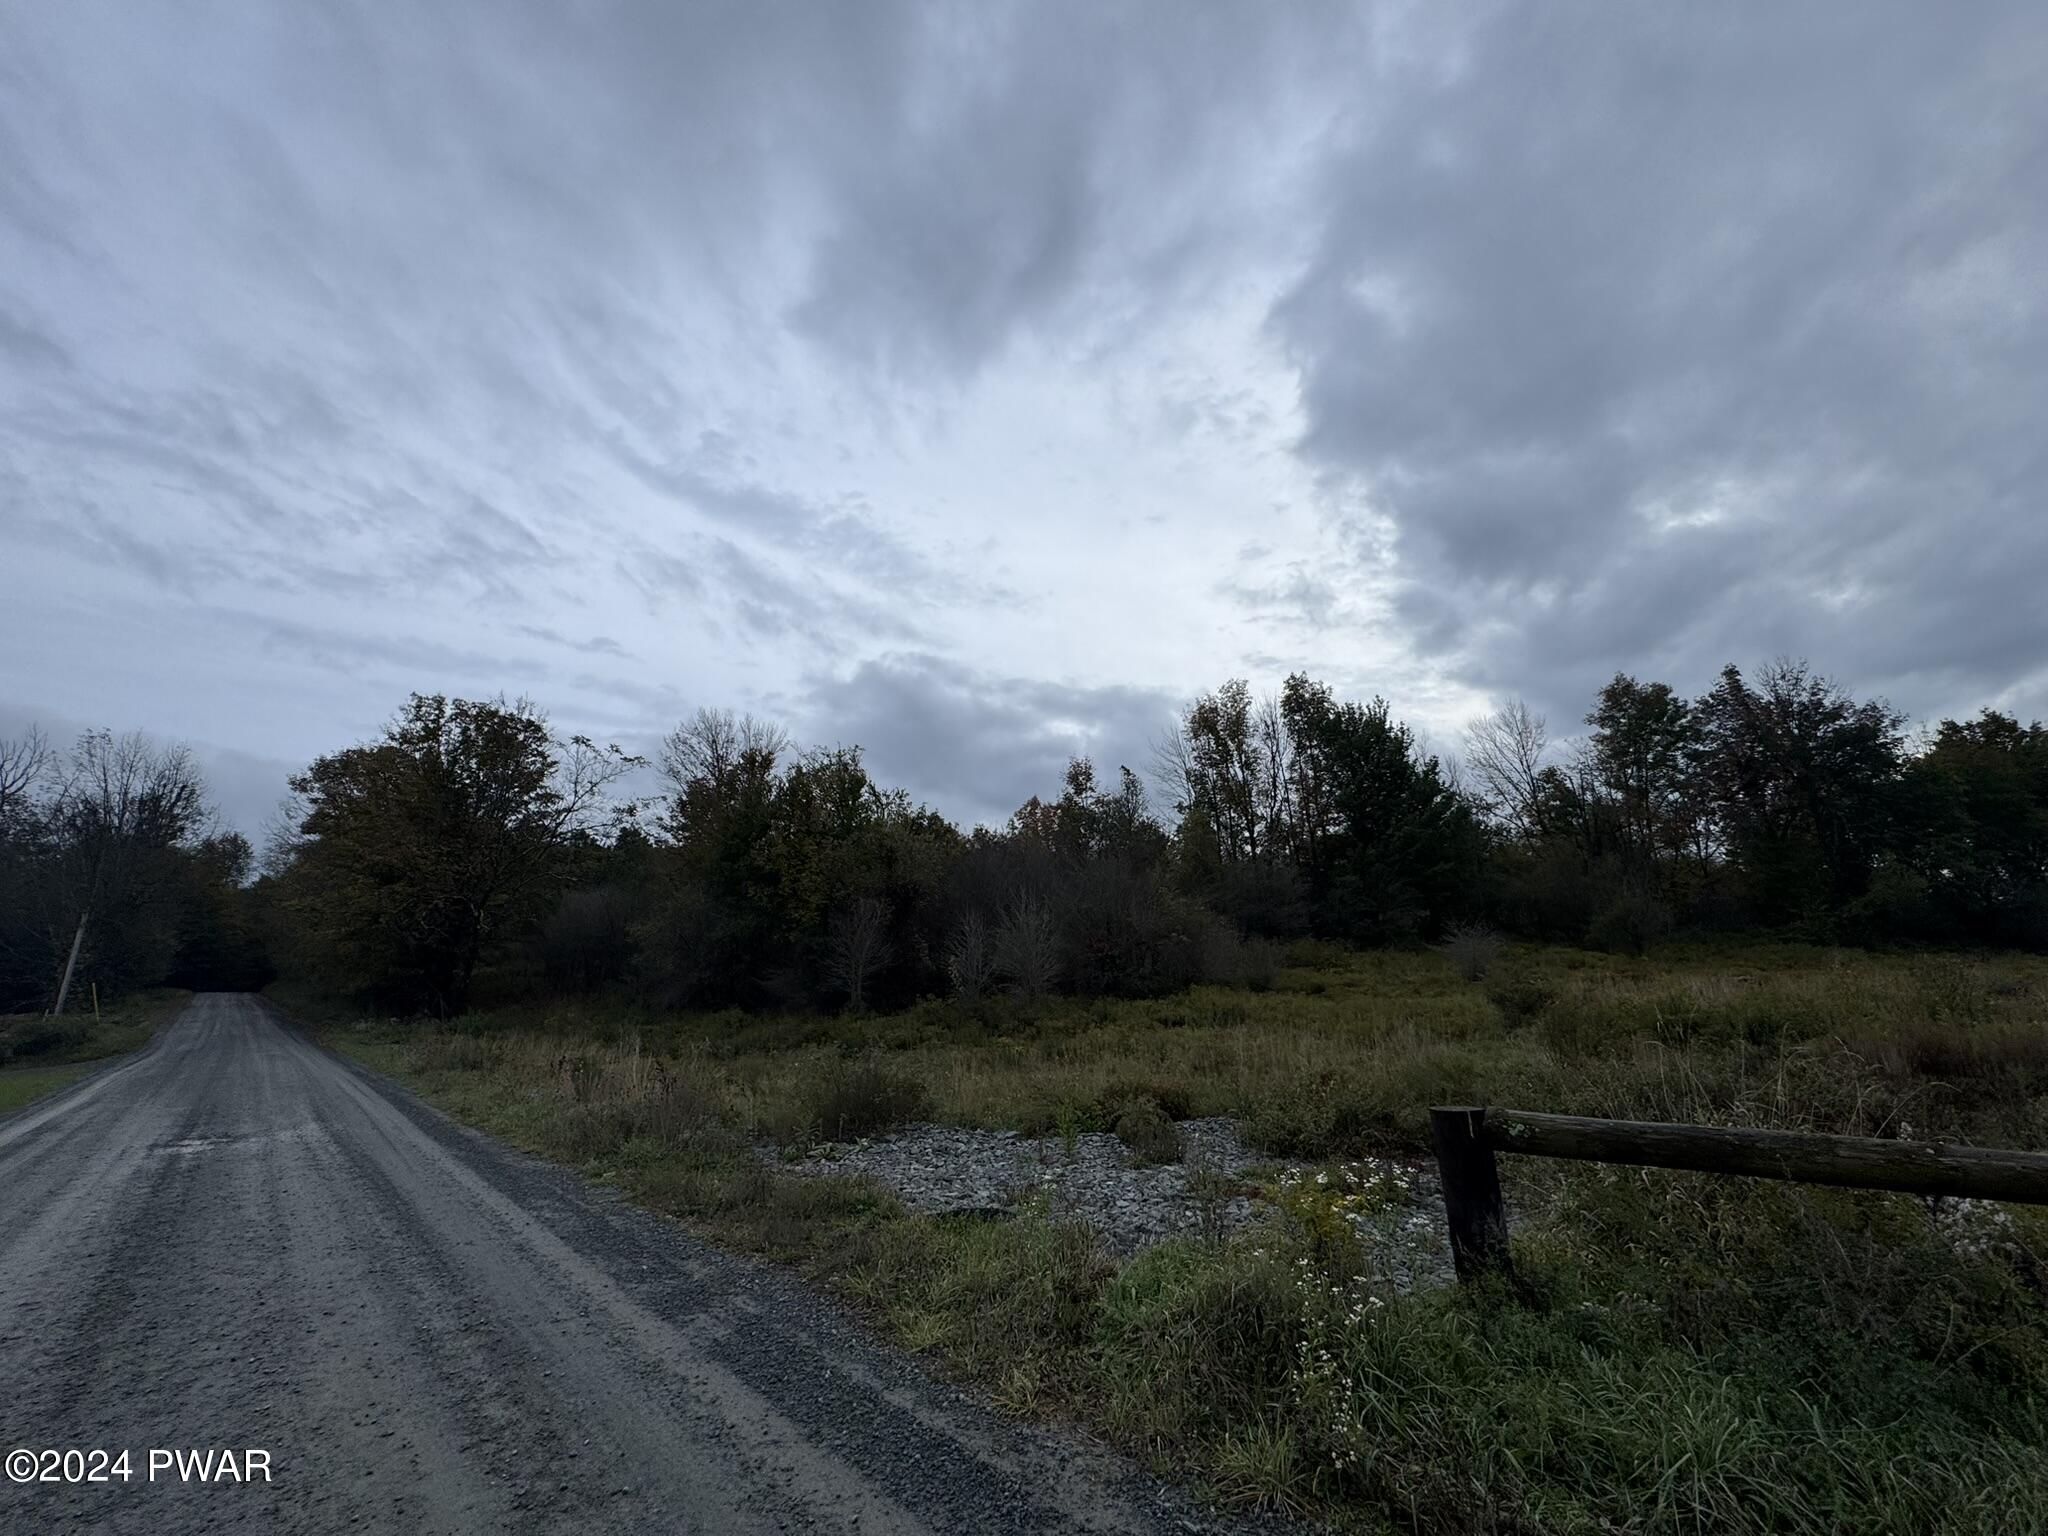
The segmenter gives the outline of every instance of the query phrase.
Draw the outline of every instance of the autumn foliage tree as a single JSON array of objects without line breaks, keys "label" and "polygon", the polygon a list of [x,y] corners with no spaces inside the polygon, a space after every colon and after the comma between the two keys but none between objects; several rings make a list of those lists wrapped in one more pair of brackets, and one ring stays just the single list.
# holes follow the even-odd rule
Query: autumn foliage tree
[{"label": "autumn foliage tree", "polygon": [[291,781],[300,806],[281,878],[284,908],[334,983],[393,1005],[453,1015],[465,1009],[479,966],[511,938],[525,935],[557,894],[572,845],[598,829],[613,811],[607,791],[636,760],[581,736],[559,739],[532,705],[415,695],[377,741],[320,758]]}]

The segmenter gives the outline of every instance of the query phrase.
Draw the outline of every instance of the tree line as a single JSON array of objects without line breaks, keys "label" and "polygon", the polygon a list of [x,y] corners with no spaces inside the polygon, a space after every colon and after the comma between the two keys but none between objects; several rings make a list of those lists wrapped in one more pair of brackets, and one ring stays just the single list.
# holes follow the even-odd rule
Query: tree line
[{"label": "tree line", "polygon": [[1638,952],[1670,935],[1760,932],[1826,942],[2048,945],[2048,731],[1993,711],[1910,738],[1899,715],[1791,662],[1744,674],[1733,666],[1700,698],[1618,674],[1567,740],[1517,702],[1473,724],[1454,762],[1427,751],[1381,699],[1357,703],[1300,674],[1263,699],[1235,679],[1189,704],[1143,774],[1080,760],[999,826],[964,830],[872,775],[858,747],[800,747],[770,723],[706,709],[669,734],[656,757],[663,792],[640,800],[620,792],[641,760],[582,736],[560,737],[531,703],[414,696],[377,740],[321,757],[293,779],[290,808],[253,879],[247,842],[213,830],[187,754],[98,732],[61,758],[31,737],[0,761],[0,958],[10,1007],[43,1006],[82,913],[95,973],[115,984],[247,985],[276,969],[392,1011],[462,1012],[479,999],[625,988],[658,1006],[887,1009],[924,996],[1150,995],[1206,980],[1260,985],[1284,941],[1307,936],[1364,945],[1432,942],[1463,926]]},{"label": "tree line", "polygon": [[1750,678],[1731,665],[1705,695],[1689,700],[1665,685],[1616,675],[1584,720],[1590,730],[1562,755],[1550,753],[1543,721],[1512,704],[1471,728],[1467,756],[1474,797],[1499,830],[1490,903],[1505,927],[1536,936],[1639,948],[1676,927],[1705,931],[1760,930],[1825,941],[2048,947],[2048,730],[1991,709],[1968,721],[1947,720],[1911,741],[1902,716],[1880,700],[1861,701],[1802,664],[1777,661]]},{"label": "tree line", "polygon": [[263,985],[271,977],[247,889],[253,852],[242,834],[219,829],[200,776],[186,748],[154,744],[138,733],[87,732],[63,752],[34,731],[0,742],[0,1014],[50,1010],[71,957],[80,956],[78,1004],[94,989],[115,994],[154,985],[239,989]]}]

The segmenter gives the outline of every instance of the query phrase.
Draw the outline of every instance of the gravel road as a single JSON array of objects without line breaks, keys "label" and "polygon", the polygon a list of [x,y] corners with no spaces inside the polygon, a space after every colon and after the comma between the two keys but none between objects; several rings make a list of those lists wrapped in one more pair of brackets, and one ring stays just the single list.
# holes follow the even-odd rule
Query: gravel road
[{"label": "gravel road", "polygon": [[[484,1531],[1151,1532],[1223,1528],[1086,1443],[1006,1424],[860,1333],[783,1273],[715,1252],[581,1180],[459,1127],[384,1080],[320,1050],[258,999],[204,994],[147,1051],[0,1122],[0,1449],[129,1451],[132,1477],[100,1484],[0,1483],[0,1529],[19,1531]],[[180,1481],[176,1462],[150,1476],[150,1450],[268,1451],[269,1481]]]}]

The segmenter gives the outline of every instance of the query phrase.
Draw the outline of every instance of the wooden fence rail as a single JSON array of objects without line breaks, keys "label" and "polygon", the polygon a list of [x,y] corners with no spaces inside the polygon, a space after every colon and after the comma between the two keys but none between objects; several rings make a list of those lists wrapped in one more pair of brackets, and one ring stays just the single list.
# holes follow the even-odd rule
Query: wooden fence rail
[{"label": "wooden fence rail", "polygon": [[1800,1182],[2048,1205],[2048,1153],[1793,1132],[1609,1120],[1475,1107],[1440,1107],[1431,1109],[1432,1134],[1443,1183],[1454,1261],[1462,1280],[1507,1270],[1507,1225],[1495,1154],[1510,1153],[1789,1180]]}]

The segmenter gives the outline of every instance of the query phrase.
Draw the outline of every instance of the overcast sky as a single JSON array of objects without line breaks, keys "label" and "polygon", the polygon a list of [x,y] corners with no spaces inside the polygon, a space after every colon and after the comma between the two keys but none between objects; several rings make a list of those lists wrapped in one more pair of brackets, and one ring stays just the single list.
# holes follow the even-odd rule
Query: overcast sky
[{"label": "overcast sky", "polygon": [[1618,667],[1698,691],[1720,665],[1794,654],[1921,717],[1993,706],[2048,715],[2048,6],[2022,3],[1347,5],[1314,3],[613,4],[526,0],[289,4],[0,1],[0,725],[101,723],[190,739],[215,768],[229,817],[255,831],[292,764],[371,735],[410,690],[532,695],[563,725],[643,744],[700,703],[754,709],[809,739],[864,744],[877,771],[963,819],[1000,817],[1080,750],[1136,765],[1177,702],[1234,674],[1267,688],[1301,667],[1360,697],[1378,692],[1445,746],[1468,715],[1519,694],[1567,728]]}]

